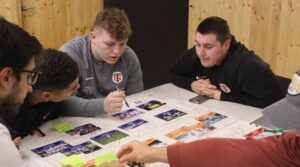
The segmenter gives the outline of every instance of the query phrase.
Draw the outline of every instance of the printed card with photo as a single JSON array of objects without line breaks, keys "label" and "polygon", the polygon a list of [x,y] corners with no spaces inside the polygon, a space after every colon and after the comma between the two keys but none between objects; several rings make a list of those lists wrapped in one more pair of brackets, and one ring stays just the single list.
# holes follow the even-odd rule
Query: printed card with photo
[{"label": "printed card with photo", "polygon": [[59,141],[43,146],[33,149],[31,151],[37,154],[42,157],[46,157],[50,155],[54,154],[61,151],[62,150],[67,148],[72,147],[71,145],[67,143],[62,140],[59,140]]},{"label": "printed card with photo", "polygon": [[198,127],[198,124],[196,124],[196,128],[195,129],[192,125],[190,133],[192,136],[198,137],[197,138],[202,136],[216,129],[216,127],[212,126],[205,125],[202,127]]},{"label": "printed card with photo", "polygon": [[149,111],[151,110],[159,107],[166,104],[166,103],[161,102],[156,100],[152,100],[148,102],[137,106],[139,108],[144,109],[148,111]]},{"label": "printed card with photo", "polygon": [[132,108],[132,109],[127,110],[113,114],[112,116],[117,118],[121,120],[127,119],[131,118],[140,114],[141,114],[145,113],[136,109]]},{"label": "printed card with photo", "polygon": [[120,131],[115,129],[115,130],[110,131],[96,136],[91,138],[93,140],[103,145],[105,145],[115,141],[119,140],[128,136],[129,136],[129,135]]},{"label": "printed card with photo", "polygon": [[171,110],[155,115],[155,117],[159,118],[166,121],[170,121],[177,118],[182,117],[182,116],[188,114],[186,113],[175,109],[171,109]]},{"label": "printed card with photo", "polygon": [[227,116],[214,112],[210,112],[206,114],[198,117],[197,116],[196,120],[200,121],[208,125],[211,125],[217,122],[223,120],[221,119],[227,118]]},{"label": "printed card with photo", "polygon": [[154,138],[150,138],[146,140],[143,142],[149,146],[154,147],[160,147],[167,146],[167,144],[160,141]]},{"label": "printed card with photo", "polygon": [[66,148],[60,151],[62,153],[66,156],[70,156],[76,154],[82,154],[80,153],[88,154],[101,149],[102,148],[89,141],[82,143],[78,145],[74,145],[76,146]]},{"label": "printed card with photo", "polygon": [[134,129],[138,127],[140,127],[150,122],[147,121],[142,119],[138,119],[133,121],[132,121],[122,125],[121,125],[117,127],[124,130],[128,130],[129,131]]},{"label": "printed card with photo", "polygon": [[164,135],[170,138],[172,138],[176,140],[178,140],[184,137],[185,136],[187,136],[189,131],[188,127],[184,126],[183,126],[179,128]]},{"label": "printed card with photo", "polygon": [[165,136],[172,138],[176,140],[185,142],[190,141],[192,141],[198,139],[205,134],[206,134],[214,130],[216,128],[212,126],[207,126],[206,124],[202,123],[198,123],[190,126],[184,126],[177,129],[171,132],[166,134]]},{"label": "printed card with photo", "polygon": [[72,136],[80,136],[96,131],[101,129],[101,128],[94,125],[90,123],[80,126],[76,127],[73,129],[66,132],[68,134]]}]

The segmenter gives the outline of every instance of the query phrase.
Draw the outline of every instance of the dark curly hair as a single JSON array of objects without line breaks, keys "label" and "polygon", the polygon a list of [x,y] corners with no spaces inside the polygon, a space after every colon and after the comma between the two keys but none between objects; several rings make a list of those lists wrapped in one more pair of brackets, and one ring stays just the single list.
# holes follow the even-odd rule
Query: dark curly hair
[{"label": "dark curly hair", "polygon": [[112,37],[119,41],[122,40],[128,39],[131,36],[132,32],[129,20],[126,14],[123,10],[116,8],[106,8],[108,9],[104,9],[99,13],[98,13],[94,22],[93,27],[94,29],[98,27],[104,29],[112,35]]},{"label": "dark curly hair", "polygon": [[67,53],[60,51],[59,51],[52,49],[45,49],[41,54],[37,56],[36,61],[36,70],[40,72],[41,72],[35,85],[33,85],[33,89],[35,90],[39,90],[44,91],[44,90],[51,91],[57,91],[65,89],[79,76],[79,70],[78,65]]},{"label": "dark curly hair", "polygon": [[214,34],[217,36],[217,40],[223,44],[226,40],[231,38],[230,29],[226,21],[226,20],[216,16],[212,16],[205,19],[199,24],[196,31],[202,34]]},{"label": "dark curly hair", "polygon": [[33,36],[32,36],[28,33],[18,26],[5,20],[4,18],[0,16],[0,68],[8,67],[12,68],[17,79],[19,79],[20,75],[20,70],[27,66],[30,60],[35,56],[39,54],[42,49],[42,46],[40,42]]}]

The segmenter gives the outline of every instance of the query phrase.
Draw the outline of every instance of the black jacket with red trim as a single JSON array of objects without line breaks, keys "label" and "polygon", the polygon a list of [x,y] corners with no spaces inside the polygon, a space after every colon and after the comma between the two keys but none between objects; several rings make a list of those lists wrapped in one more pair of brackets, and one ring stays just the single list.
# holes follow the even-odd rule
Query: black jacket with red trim
[{"label": "black jacket with red trim", "polygon": [[190,90],[192,82],[196,80],[196,76],[200,77],[205,76],[210,80],[213,85],[217,86],[220,91],[221,89],[221,100],[235,102],[256,107],[263,108],[279,100],[285,96],[284,91],[279,81],[273,73],[268,64],[266,63],[252,51],[250,51],[242,44],[236,41],[232,35],[232,40],[228,54],[226,56],[220,65],[209,68],[203,67],[194,47],[184,52],[174,64],[170,66],[169,71],[170,78],[175,85]]}]

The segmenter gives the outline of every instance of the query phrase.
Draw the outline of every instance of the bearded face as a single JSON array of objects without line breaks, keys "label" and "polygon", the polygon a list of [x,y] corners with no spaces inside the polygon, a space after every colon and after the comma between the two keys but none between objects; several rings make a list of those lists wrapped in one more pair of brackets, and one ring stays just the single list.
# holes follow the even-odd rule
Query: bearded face
[{"label": "bearded face", "polygon": [[20,93],[20,88],[17,83],[14,87],[12,92],[5,97],[3,99],[1,105],[1,115],[5,117],[8,117],[16,115],[18,113],[19,109],[23,102],[23,97],[21,100],[19,96],[18,96]]}]

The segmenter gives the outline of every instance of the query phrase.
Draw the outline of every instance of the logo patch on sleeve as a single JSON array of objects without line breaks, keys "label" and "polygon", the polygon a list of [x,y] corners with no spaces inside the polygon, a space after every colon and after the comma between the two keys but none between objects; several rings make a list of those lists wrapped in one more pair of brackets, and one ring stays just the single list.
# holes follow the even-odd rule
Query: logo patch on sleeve
[{"label": "logo patch on sleeve", "polygon": [[222,91],[226,93],[230,93],[231,91],[231,90],[226,84],[220,83],[219,85]]},{"label": "logo patch on sleeve", "polygon": [[294,95],[299,95],[300,93],[300,77],[298,73],[295,73],[290,84],[288,88],[288,94],[292,95],[296,96]]}]

